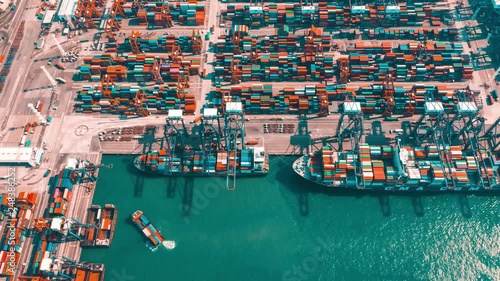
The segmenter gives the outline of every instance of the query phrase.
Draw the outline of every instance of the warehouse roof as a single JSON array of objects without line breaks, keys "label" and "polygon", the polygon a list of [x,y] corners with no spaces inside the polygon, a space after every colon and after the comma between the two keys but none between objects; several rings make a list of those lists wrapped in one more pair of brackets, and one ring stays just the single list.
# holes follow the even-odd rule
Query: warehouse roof
[{"label": "warehouse roof", "polygon": [[28,164],[31,166],[36,166],[40,164],[43,156],[43,151],[42,149],[26,147],[0,147],[0,164]]},{"label": "warehouse roof", "polygon": [[62,0],[59,6],[59,9],[57,13],[59,20],[66,19],[67,19],[73,16],[73,13],[76,6],[77,0]]},{"label": "warehouse roof", "polygon": [[45,15],[42,22],[42,25],[47,25],[51,23],[53,19],[55,14],[56,14],[56,11],[54,10],[48,10]]}]

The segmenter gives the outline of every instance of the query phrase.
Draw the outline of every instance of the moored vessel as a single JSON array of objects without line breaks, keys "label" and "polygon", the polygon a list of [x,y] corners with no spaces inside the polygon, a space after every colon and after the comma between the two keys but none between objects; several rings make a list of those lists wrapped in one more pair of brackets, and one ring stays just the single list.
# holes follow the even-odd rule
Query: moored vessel
[{"label": "moored vessel", "polygon": [[440,149],[450,152],[446,157],[447,161],[441,161],[439,149],[436,145],[429,145],[416,147],[383,145],[379,146],[364,144],[360,144],[358,152],[352,151],[334,151],[331,146],[324,146],[318,151],[302,156],[293,163],[293,169],[300,176],[312,182],[325,187],[335,189],[369,190],[378,191],[428,191],[432,192],[455,191],[500,191],[500,184],[498,174],[499,162],[497,158],[481,152],[482,162],[478,165],[476,156],[462,150],[461,146],[447,146]]},{"label": "moored vessel", "polygon": [[228,170],[233,171],[235,166],[237,176],[264,176],[268,174],[269,168],[268,156],[263,147],[252,147],[254,148],[239,149],[235,152],[220,151],[216,153],[206,154],[200,150],[186,150],[177,152],[173,155],[168,155],[167,150],[163,149],[138,156],[134,161],[134,166],[141,171],[154,174],[168,176],[226,176]]}]

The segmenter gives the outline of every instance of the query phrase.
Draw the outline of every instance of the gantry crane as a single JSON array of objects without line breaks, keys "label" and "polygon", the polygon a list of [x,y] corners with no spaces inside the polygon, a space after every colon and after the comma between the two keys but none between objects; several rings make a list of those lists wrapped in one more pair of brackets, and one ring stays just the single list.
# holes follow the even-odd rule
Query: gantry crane
[{"label": "gantry crane", "polygon": [[137,54],[141,53],[141,51],[138,43],[137,42],[138,39],[141,38],[141,35],[139,31],[135,30],[133,30],[129,38],[130,47],[133,54]]},{"label": "gantry crane", "polygon": [[154,62],[152,67],[152,71],[153,79],[156,84],[163,84],[164,82],[160,72],[160,58],[154,58]]},{"label": "gantry crane", "polygon": [[416,106],[416,87],[413,87],[413,89],[405,92],[405,96],[407,100],[407,105],[403,114],[404,117],[410,117],[414,116],[414,114]]},{"label": "gantry crane", "polygon": [[106,73],[101,79],[101,84],[100,89],[104,97],[111,98],[111,90],[114,85],[114,83],[110,77]]},{"label": "gantry crane", "polygon": [[201,135],[203,149],[205,153],[204,173],[210,173],[209,166],[210,168],[209,158],[212,157],[217,158],[217,152],[222,150],[222,146],[221,143],[223,136],[221,129],[220,121],[217,108],[203,108],[203,114],[201,120],[201,126],[202,130]]},{"label": "gantry crane", "polygon": [[182,74],[181,73],[178,77],[177,85],[178,95],[181,97],[186,94],[186,93],[185,89],[189,88],[189,76]]},{"label": "gantry crane", "polygon": [[425,63],[425,62],[427,59],[427,37],[425,34],[425,37],[419,42],[418,47],[418,59],[419,63]]},{"label": "gantry crane", "polygon": [[95,0],[79,0],[77,4],[74,15],[79,25],[85,28],[95,28],[97,27],[93,20],[96,18],[101,18],[102,16],[101,12],[97,8],[98,5],[102,5],[102,2]]},{"label": "gantry crane", "polygon": [[349,62],[348,58],[343,57],[338,59],[338,60],[339,80],[337,81],[339,84],[343,84],[349,82],[350,77],[350,73]]},{"label": "gantry crane", "polygon": [[116,20],[115,19],[114,17],[110,17],[107,19],[106,20],[104,28],[104,35],[105,33],[107,37],[109,42],[115,42],[117,41],[114,32],[119,30],[120,28],[120,22]]},{"label": "gantry crane", "polygon": [[192,53],[195,54],[201,54],[202,45],[202,41],[199,29],[195,32],[193,29],[191,38],[192,44]]},{"label": "gantry crane", "polygon": [[104,272],[104,264],[96,264],[85,262],[78,262],[62,255],[62,258],[58,258],[54,257],[50,258],[42,259],[42,263],[39,265],[45,264],[44,269],[40,270],[40,274],[52,280],[75,280],[76,271],[79,269],[89,272]]},{"label": "gantry crane", "polygon": [[362,114],[360,102],[355,102],[350,100],[346,100],[343,104],[343,109],[341,114],[337,125],[336,134],[338,145],[338,151],[343,151],[343,143],[346,138],[349,138],[351,143],[351,149],[355,150],[358,146],[362,136],[363,130]]},{"label": "gantry crane", "polygon": [[450,144],[460,145],[464,145],[464,150],[468,150],[470,145],[469,139],[478,137],[484,126],[484,118],[478,115],[478,109],[472,96],[472,92],[469,87],[465,89],[456,91],[455,93],[459,100],[455,109],[455,115],[449,120],[447,130],[447,136]]},{"label": "gantry crane", "polygon": [[385,100],[386,104],[386,107],[384,112],[382,115],[385,117],[392,116],[393,111],[395,103],[394,95],[395,89],[393,79],[391,74],[388,74],[383,84],[383,96]]},{"label": "gantry crane", "polygon": [[453,172],[454,170],[451,152],[449,146],[447,139],[447,127],[449,122],[449,118],[445,112],[443,104],[441,102],[433,101],[432,97],[427,97],[428,101],[425,102],[424,109],[425,110],[420,119],[411,126],[411,135],[413,138],[415,146],[420,146],[425,143],[436,145],[440,161],[440,165],[443,170],[446,186],[451,189],[455,189],[456,186],[453,177]]},{"label": "gantry crane", "polygon": [[488,168],[486,167],[486,163],[483,157],[483,151],[487,150],[480,146],[479,136],[484,128],[484,123],[485,119],[479,115],[479,112],[475,103],[466,101],[460,101],[457,105],[455,114],[453,118],[450,118],[447,129],[446,135],[448,138],[450,144],[462,146],[464,151],[470,151],[477,164],[477,171],[480,184],[486,188],[491,187],[492,183],[491,177],[488,174]]},{"label": "gantry crane", "polygon": [[147,100],[146,95],[144,91],[140,89],[140,90],[137,91],[136,96],[134,100],[135,101],[135,105],[137,112],[138,116],[144,117],[149,115],[149,113],[147,105]]},{"label": "gantry crane", "polygon": [[114,0],[109,14],[110,14],[111,17],[115,17],[119,15],[122,17],[125,17],[123,6],[126,2],[125,0]]},{"label": "gantry crane", "polygon": [[238,33],[234,33],[232,37],[232,42],[233,48],[232,52],[234,55],[238,55],[241,54],[240,40],[241,40],[239,35]]},{"label": "gantry crane", "polygon": [[175,44],[172,49],[172,51],[170,55],[170,59],[172,62],[173,63],[180,64],[182,61],[183,60],[182,51],[179,45],[177,44]]},{"label": "gantry crane", "polygon": [[239,147],[238,143],[238,139],[241,139],[241,149],[244,149],[245,145],[244,138],[245,132],[243,108],[241,102],[228,102],[225,104],[224,125],[224,134],[225,146],[227,153],[227,165],[226,186],[228,190],[234,190],[236,186],[237,167],[240,160],[238,156]]},{"label": "gantry crane", "polygon": [[313,25],[306,35],[305,31],[304,34],[305,42],[304,49],[304,53],[306,62],[314,62],[317,55],[323,55],[323,49],[321,44],[321,40],[319,43],[315,43],[315,38],[318,38],[318,35],[321,39],[322,33],[322,29],[318,28],[317,28]]},{"label": "gantry crane", "polygon": [[240,61],[233,58],[231,61],[230,69],[231,73],[231,83],[234,84],[239,84],[242,71],[239,66],[240,62]]},{"label": "gantry crane", "polygon": [[499,150],[498,149],[500,146],[500,117],[495,120],[495,121],[484,133],[480,138],[482,140],[487,142],[490,150],[491,152],[496,154]]},{"label": "gantry crane", "polygon": [[328,109],[329,104],[328,95],[326,89],[327,88],[321,88],[319,91],[317,88],[319,99],[319,108],[318,117],[325,117],[329,115],[329,107]]},{"label": "gantry crane", "polygon": [[73,218],[69,219],[62,217],[57,218],[39,218],[34,220],[33,227],[36,230],[41,233],[46,233],[48,241],[62,243],[82,240],[86,228],[95,228],[98,226],[89,224],[84,224]]},{"label": "gantry crane", "polygon": [[[167,172],[168,174],[172,174],[173,161],[177,156],[177,152],[185,150],[185,140],[189,136],[183,120],[183,110],[171,109],[168,112],[168,114],[164,128],[164,136],[167,153],[166,162],[167,160],[166,166],[168,167]],[[182,167],[180,168],[182,172]]]},{"label": "gantry crane", "polygon": [[[337,125],[336,135],[338,147],[337,149],[339,152],[344,151],[343,143],[346,138],[348,138],[350,142],[350,149],[344,153],[352,155],[353,159],[357,158],[355,155],[359,152],[359,146],[363,133],[363,124],[361,106],[359,102],[352,101],[348,96],[343,104],[343,109]],[[356,185],[360,188],[364,188],[365,184],[363,179],[361,162],[359,158],[354,166],[354,170]]]},{"label": "gantry crane", "polygon": [[169,4],[165,5],[162,1],[161,7],[162,19],[162,26],[165,27],[173,27],[174,24],[173,23],[172,15]]}]

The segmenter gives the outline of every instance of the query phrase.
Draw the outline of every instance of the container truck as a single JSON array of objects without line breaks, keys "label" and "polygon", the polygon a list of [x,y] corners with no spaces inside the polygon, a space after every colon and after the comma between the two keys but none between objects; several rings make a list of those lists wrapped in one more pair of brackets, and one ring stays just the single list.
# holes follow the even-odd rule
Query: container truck
[{"label": "container truck", "polygon": [[62,70],[65,70],[65,68],[60,62],[56,62],[55,65],[56,67]]},{"label": "container truck", "polygon": [[27,136],[25,135],[23,135],[20,142],[20,146],[24,146],[26,141]]},{"label": "container truck", "polygon": [[62,84],[66,84],[66,80],[60,77],[58,77],[54,79],[56,80],[56,81]]}]

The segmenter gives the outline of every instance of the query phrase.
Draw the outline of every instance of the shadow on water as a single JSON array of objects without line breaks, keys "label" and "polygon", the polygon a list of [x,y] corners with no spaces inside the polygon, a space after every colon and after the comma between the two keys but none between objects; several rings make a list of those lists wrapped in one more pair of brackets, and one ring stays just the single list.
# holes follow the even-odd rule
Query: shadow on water
[{"label": "shadow on water", "polygon": [[459,194],[458,197],[458,201],[461,213],[465,218],[470,218],[472,217],[472,213],[469,202],[468,197],[464,194]]},{"label": "shadow on water", "polygon": [[387,217],[392,215],[392,214],[389,197],[388,195],[380,195],[379,197],[379,201],[380,209],[383,215]]},{"label": "shadow on water", "polygon": [[144,185],[145,179],[149,177],[153,177],[153,176],[142,173],[139,171],[137,169],[133,164],[133,158],[129,157],[124,157],[122,160],[124,163],[128,174],[133,175],[135,178],[134,191],[134,197],[138,198],[142,197],[142,193],[144,189]]},{"label": "shadow on water", "polygon": [[298,198],[299,196],[299,202],[300,214],[305,217],[307,217],[309,214],[309,201],[308,194],[306,193],[299,193]]},{"label": "shadow on water", "polygon": [[134,187],[134,197],[139,198],[137,197],[142,197],[142,193],[144,188],[144,177],[137,175]]},{"label": "shadow on water", "polygon": [[412,204],[414,211],[415,215],[418,217],[422,217],[424,214],[424,209],[422,200],[422,196],[416,195],[412,195]]},{"label": "shadow on water", "polygon": [[182,197],[182,206],[181,215],[184,217],[188,217],[191,215],[191,211],[193,200],[194,179],[193,177],[186,177],[184,180],[184,187]]},{"label": "shadow on water", "polygon": [[166,177],[165,182],[165,184],[167,188],[166,192],[167,196],[167,198],[174,198],[176,193],[176,187],[178,183],[177,177]]}]

